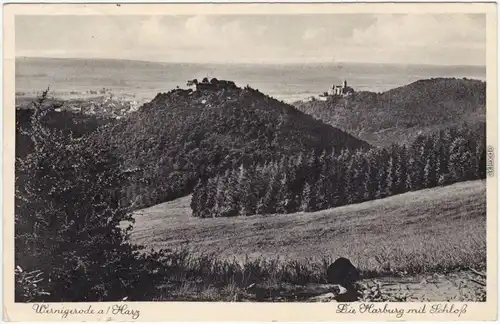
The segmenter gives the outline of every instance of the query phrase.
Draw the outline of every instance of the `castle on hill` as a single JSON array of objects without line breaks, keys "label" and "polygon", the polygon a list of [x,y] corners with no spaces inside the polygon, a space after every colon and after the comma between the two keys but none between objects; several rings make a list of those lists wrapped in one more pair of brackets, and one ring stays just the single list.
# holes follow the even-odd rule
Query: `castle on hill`
[{"label": "castle on hill", "polygon": [[330,89],[322,94],[320,94],[318,99],[321,100],[326,101],[328,98],[333,97],[346,97],[354,93],[354,89],[353,88],[348,86],[347,81],[348,80],[344,80],[342,84],[343,85],[332,85]]},{"label": "castle on hill", "polygon": [[333,96],[341,96],[347,94],[350,88],[347,85],[347,80],[344,80],[342,85],[332,85],[332,86],[328,91],[328,95]]}]

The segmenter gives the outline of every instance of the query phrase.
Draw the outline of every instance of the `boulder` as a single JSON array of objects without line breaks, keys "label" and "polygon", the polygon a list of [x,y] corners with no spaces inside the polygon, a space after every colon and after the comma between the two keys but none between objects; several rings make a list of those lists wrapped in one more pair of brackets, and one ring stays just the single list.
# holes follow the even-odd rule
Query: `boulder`
[{"label": "boulder", "polygon": [[337,284],[345,287],[350,286],[361,279],[360,273],[358,269],[353,265],[349,259],[341,257],[336,260],[328,267],[327,272],[327,282],[331,284]]},{"label": "boulder", "polygon": [[358,291],[356,287],[355,283],[361,279],[360,271],[353,265],[349,259],[341,257],[334,261],[327,269],[327,282],[330,284],[340,285],[346,289],[346,292],[339,294],[336,298],[337,301],[342,302],[350,302],[357,301],[362,295]]}]

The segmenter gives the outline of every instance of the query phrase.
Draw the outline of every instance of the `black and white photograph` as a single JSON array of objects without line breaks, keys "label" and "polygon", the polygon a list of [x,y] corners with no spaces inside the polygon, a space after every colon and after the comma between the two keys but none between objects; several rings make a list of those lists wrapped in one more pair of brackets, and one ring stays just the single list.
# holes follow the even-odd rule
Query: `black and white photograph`
[{"label": "black and white photograph", "polygon": [[[128,5],[111,5],[114,14],[20,14],[15,15],[15,135],[14,256],[15,303],[126,302],[338,303],[365,302],[487,302],[487,245],[487,218],[487,186],[496,177],[493,164],[494,147],[487,141],[488,70],[487,31],[488,16],[484,11],[458,12],[334,12],[254,13],[246,11],[226,13],[189,12],[177,13],[163,12],[115,14]],[[495,114],[498,107],[488,106]]]}]

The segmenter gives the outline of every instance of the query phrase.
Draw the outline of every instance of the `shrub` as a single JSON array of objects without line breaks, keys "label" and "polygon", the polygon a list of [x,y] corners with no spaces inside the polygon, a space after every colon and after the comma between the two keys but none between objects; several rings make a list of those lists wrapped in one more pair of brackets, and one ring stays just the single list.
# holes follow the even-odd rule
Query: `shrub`
[{"label": "shrub", "polygon": [[130,213],[119,205],[120,197],[119,190],[126,181],[112,149],[96,149],[88,145],[85,138],[77,139],[46,126],[43,122],[43,117],[55,108],[43,104],[47,94],[46,90],[39,100],[34,103],[34,111],[31,117],[31,127],[27,133],[33,143],[33,151],[25,157],[17,159],[16,164],[15,249],[16,264],[22,269],[38,269],[45,277],[43,294],[37,289],[41,276],[29,277],[20,270],[17,276],[16,295],[17,301],[91,301],[131,299],[151,288],[154,282],[142,280],[149,274],[144,267],[145,258],[136,252],[138,247],[130,245],[127,241],[129,228],[124,230],[118,226],[122,220],[131,220]]}]

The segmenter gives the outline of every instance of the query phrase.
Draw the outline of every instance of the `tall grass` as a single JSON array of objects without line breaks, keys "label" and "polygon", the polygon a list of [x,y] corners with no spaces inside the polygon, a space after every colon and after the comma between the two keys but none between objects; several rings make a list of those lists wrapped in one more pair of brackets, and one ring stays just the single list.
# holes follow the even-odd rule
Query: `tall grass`
[{"label": "tall grass", "polygon": [[484,182],[471,182],[392,197],[381,200],[312,213],[301,213],[268,217],[260,215],[233,219],[215,219],[205,220],[195,219],[187,214],[186,199],[171,206],[165,212],[165,205],[151,210],[138,222],[140,226],[134,239],[144,242],[149,248],[164,249],[159,264],[158,272],[164,272],[162,286],[159,299],[175,299],[174,296],[186,296],[187,291],[197,294],[198,300],[235,300],[252,283],[270,286],[287,286],[321,283],[326,283],[326,269],[337,257],[348,257],[361,272],[363,278],[398,277],[412,277],[416,279],[437,273],[442,274],[450,273],[450,278],[460,271],[470,267],[483,271],[486,267],[486,230],[485,191]]},{"label": "tall grass", "polygon": [[[401,242],[390,240],[376,242],[371,246],[353,243],[342,247],[344,255],[355,256],[352,260],[366,278],[371,278],[388,275],[395,276],[416,275],[436,272],[445,273],[469,268],[484,269],[486,264],[486,236],[483,223],[473,227],[470,223],[466,235],[436,235],[431,232],[423,234],[419,232],[418,237],[412,238],[416,233],[401,231],[408,238]],[[160,264],[165,268],[170,279],[179,280],[191,280],[220,285],[234,284],[241,287],[257,282],[265,282],[288,283],[301,285],[307,283],[324,283],[327,266],[332,263],[337,256],[321,255],[296,259],[292,258],[259,256],[255,257],[244,255],[237,257],[225,257],[218,253],[200,252],[186,248],[162,250]]]},{"label": "tall grass", "polygon": [[[220,287],[227,286],[246,287],[253,283],[277,284],[284,283],[299,285],[304,285],[308,283],[326,283],[326,268],[335,260],[327,256],[313,257],[297,260],[292,259],[259,257],[252,258],[248,256],[228,258],[221,257],[213,253],[199,253],[186,249],[162,250],[160,262],[161,267],[158,271],[164,272],[166,282],[193,282]],[[376,278],[382,276],[403,276],[436,273],[446,273],[469,268],[484,269],[486,264],[486,239],[480,232],[475,236],[462,237],[460,246],[444,242],[439,237],[429,238],[429,244],[415,247],[402,246],[388,243],[378,246],[377,253],[372,255],[369,262],[363,262],[357,265],[364,278]]]},{"label": "tall grass", "polygon": [[[159,286],[157,300],[204,300],[233,301],[240,300],[245,292],[245,288],[254,283],[270,287],[296,286],[301,285],[326,283],[326,269],[333,259],[328,257],[314,257],[298,260],[260,257],[252,258],[246,256],[242,258],[222,258],[214,254],[198,253],[185,249],[163,250],[159,270],[165,279]],[[465,269],[472,266],[478,269],[484,269],[486,264],[485,247],[485,241],[477,238],[470,238],[462,249],[456,247],[448,249],[444,245],[442,249],[431,251],[415,251],[407,254],[403,248],[397,247],[375,256],[376,264],[361,264],[359,267],[364,279],[388,276],[400,277],[438,273],[442,274]]]}]

